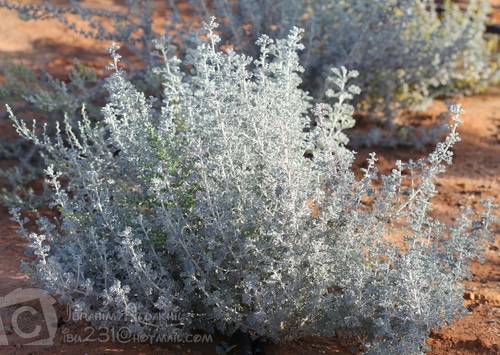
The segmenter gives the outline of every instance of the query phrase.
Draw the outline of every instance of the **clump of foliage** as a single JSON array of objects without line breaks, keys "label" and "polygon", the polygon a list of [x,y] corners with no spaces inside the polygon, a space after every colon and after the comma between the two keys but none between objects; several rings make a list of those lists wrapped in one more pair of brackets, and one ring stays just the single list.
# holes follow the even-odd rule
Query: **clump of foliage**
[{"label": "clump of foliage", "polygon": [[322,0],[312,1],[294,0],[246,0],[235,3],[228,0],[198,1],[193,9],[203,16],[208,16],[213,10],[218,18],[224,19],[221,31],[223,42],[227,41],[248,53],[254,53],[253,45],[259,33],[266,33],[281,37],[292,27],[298,24],[305,29],[304,40],[307,49],[301,54],[301,62],[305,68],[305,88],[316,92],[315,99],[322,99],[330,68],[344,66],[361,74],[355,82],[363,91],[352,102],[358,111],[363,111],[375,117],[392,120],[402,108],[423,109],[437,96],[476,92],[482,90],[498,77],[497,71],[498,61],[495,57],[496,50],[492,48],[484,34],[490,8],[488,1],[470,1],[464,11],[451,0],[445,1],[441,11],[437,12],[435,0],[390,0],[336,1]]},{"label": "clump of foliage", "polygon": [[[451,147],[459,140],[456,130],[462,112],[459,106],[450,107],[454,116],[449,135],[426,159],[398,163],[390,175],[378,176],[375,155],[370,157],[362,179],[356,179],[352,168],[354,153],[341,144],[347,140],[342,130],[352,124],[354,107],[349,103],[360,90],[347,82],[358,75],[342,67],[331,72],[335,90],[327,91],[335,105],[316,104],[301,87],[299,57],[301,31],[293,28],[287,38],[275,41],[264,35],[257,40],[260,56],[253,58],[229,49],[223,52],[218,49],[220,39],[214,32],[216,25],[213,21],[205,25],[207,39],[190,51],[184,61],[172,56],[168,42],[163,37],[153,43],[164,64],[155,71],[162,77],[164,89],[162,102],[138,92],[120,67],[116,44],[110,47],[113,75],[106,80],[110,101],[102,108],[103,123],[93,125],[84,110],[76,132],[69,123],[56,137],[39,137],[9,111],[19,132],[44,150],[52,163],[44,171],[53,190],[52,206],[61,212],[55,223],[46,218],[39,219],[40,233],[29,233],[18,209],[11,210],[37,259],[25,268],[33,281],[72,306],[75,312],[107,311],[118,315],[112,320],[95,320],[96,326],[115,326],[124,321],[137,334],[185,334],[195,330],[231,335],[238,331],[274,341],[292,340],[309,334],[331,336],[340,331],[361,338],[369,354],[406,354],[422,352],[431,329],[449,323],[467,311],[462,304],[463,287],[457,282],[470,275],[468,260],[482,255],[483,242],[490,239],[492,201],[484,201],[485,212],[474,222],[470,208],[464,209],[454,225],[448,227],[428,214],[437,176],[445,170],[444,163],[451,163]],[[161,316],[146,323],[137,314],[168,314],[174,309],[182,309],[182,318],[166,321]],[[393,223],[400,225],[405,237],[397,243],[386,238],[396,232]],[[371,185],[381,178],[381,187],[376,189]],[[317,125],[309,128],[312,114]]]}]

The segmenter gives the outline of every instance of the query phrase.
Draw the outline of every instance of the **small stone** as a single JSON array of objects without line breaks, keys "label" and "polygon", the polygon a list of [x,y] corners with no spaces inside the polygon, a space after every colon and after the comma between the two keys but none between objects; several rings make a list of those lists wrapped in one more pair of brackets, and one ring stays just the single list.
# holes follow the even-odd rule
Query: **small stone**
[{"label": "small stone", "polygon": [[468,291],[464,293],[464,299],[474,301],[476,298],[474,293]]},{"label": "small stone", "polygon": [[476,339],[476,343],[480,344],[483,348],[490,349],[492,346],[492,344],[490,340],[484,337],[479,337]]}]

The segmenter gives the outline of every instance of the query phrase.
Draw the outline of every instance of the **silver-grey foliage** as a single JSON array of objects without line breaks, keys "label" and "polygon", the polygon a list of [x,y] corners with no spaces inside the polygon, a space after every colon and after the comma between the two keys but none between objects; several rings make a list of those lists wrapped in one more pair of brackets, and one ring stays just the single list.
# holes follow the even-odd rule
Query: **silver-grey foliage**
[{"label": "silver-grey foliage", "polygon": [[[459,140],[456,130],[461,112],[459,105],[451,108],[454,118],[449,135],[427,159],[397,163],[390,176],[378,176],[373,154],[361,179],[356,179],[352,165],[355,153],[343,147],[342,129],[351,125],[353,108],[349,103],[360,89],[347,83],[358,75],[343,68],[331,71],[336,90],[326,94],[337,100],[335,105],[311,105],[311,99],[300,87],[298,51],[302,49],[300,30],[294,28],[286,38],[273,42],[267,35],[258,38],[259,56],[255,59],[230,50],[219,52],[214,20],[205,25],[208,39],[190,51],[181,71],[181,61],[172,55],[165,39],[155,41],[156,55],[165,60],[159,71],[165,87],[160,110],[153,109],[155,98],[147,98],[134,88],[119,65],[118,46],[111,46],[113,75],[107,80],[110,101],[102,110],[103,124],[93,125],[84,113],[76,133],[70,125],[54,139],[47,137],[40,139],[11,113],[19,132],[44,149],[52,164],[44,171],[53,189],[52,207],[61,211],[56,224],[43,217],[39,221],[40,233],[29,233],[18,209],[11,210],[37,259],[25,268],[35,281],[78,311],[90,313],[100,310],[117,314],[114,326],[126,319],[137,319],[128,326],[138,333],[184,334],[196,330],[232,335],[237,329],[275,341],[290,340],[309,334],[332,336],[338,331],[360,337],[370,354],[412,354],[424,351],[429,332],[466,312],[462,304],[463,287],[457,282],[470,275],[468,260],[482,254],[484,240],[489,239],[492,201],[484,201],[485,211],[477,221],[470,221],[471,209],[464,209],[454,225],[448,227],[429,215],[437,175],[445,170],[444,163],[451,163],[451,147]],[[179,319],[143,321],[137,314],[167,314],[179,308],[183,314]],[[397,239],[395,225],[400,226],[405,239]],[[310,114],[314,115],[317,125],[309,131]],[[95,321],[96,325],[109,326],[110,320]],[[371,186],[380,178],[381,188]],[[312,159],[303,156],[306,151],[312,152]]]},{"label": "silver-grey foliage", "polygon": [[221,36],[246,52],[253,53],[253,43],[260,32],[282,37],[291,27],[299,25],[306,29],[304,36],[305,50],[301,56],[301,62],[305,69],[306,86],[310,91],[318,87],[316,98],[321,99],[324,92],[325,79],[329,74],[329,68],[342,66],[362,73],[355,82],[362,90],[362,94],[355,98],[353,102],[358,110],[364,110],[372,116],[392,120],[402,108],[421,109],[426,107],[434,97],[462,92],[473,92],[486,87],[497,78],[498,60],[494,59],[484,34],[490,8],[489,1],[470,1],[464,11],[451,1],[445,1],[443,14],[437,14],[435,0],[372,0],[360,1],[300,0],[246,0],[235,3],[229,0],[193,1],[193,8],[204,16],[209,16],[212,10],[220,18],[225,20],[221,30]]}]

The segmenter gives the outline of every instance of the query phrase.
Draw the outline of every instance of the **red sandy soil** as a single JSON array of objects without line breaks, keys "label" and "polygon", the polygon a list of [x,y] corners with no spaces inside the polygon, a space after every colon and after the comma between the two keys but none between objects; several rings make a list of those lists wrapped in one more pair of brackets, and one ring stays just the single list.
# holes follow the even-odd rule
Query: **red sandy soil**
[{"label": "red sandy soil", "polygon": [[[492,87],[484,95],[454,98],[462,104],[467,113],[461,117],[464,121],[459,130],[462,140],[454,149],[454,163],[440,179],[438,184],[439,194],[433,201],[433,215],[451,223],[456,215],[458,206],[470,205],[475,209],[479,209],[479,199],[493,197],[499,202],[500,186],[500,87]],[[495,230],[496,242],[488,248],[486,261],[483,265],[473,262],[472,268],[474,277],[471,281],[465,281],[464,305],[471,311],[465,318],[459,319],[439,332],[433,333],[428,342],[434,355],[463,354],[500,354],[500,231],[497,225]],[[45,67],[56,76],[63,77],[70,71],[73,57],[78,57],[83,64],[103,68],[109,61],[104,49],[110,43],[94,42],[71,33],[55,21],[21,22],[14,13],[0,9],[0,51],[16,61],[22,61],[35,70]],[[0,354],[194,354],[215,354],[215,347],[222,339],[213,336],[212,342],[182,343],[171,342],[153,345],[131,341],[125,342],[112,333],[107,335],[91,328],[84,321],[63,323],[57,330],[53,345],[26,345],[26,340],[16,336],[9,321],[16,306],[5,307],[0,298],[0,326],[4,327],[9,342],[7,346],[0,346]],[[19,271],[20,260],[29,260],[24,254],[26,241],[16,234],[17,225],[9,220],[10,216],[6,207],[0,205],[0,296],[5,296],[15,289],[31,287],[24,281],[25,275]],[[350,354],[337,338],[305,338],[285,345],[271,345],[266,348],[268,354]],[[380,170],[387,173],[398,159],[404,160],[425,155],[408,149],[377,149]],[[113,10],[123,10],[125,1],[111,1],[84,0],[85,5]],[[436,100],[424,115],[431,121],[447,109],[443,102]],[[0,122],[0,136],[7,140],[15,139],[15,133],[8,121],[4,120]],[[39,318],[35,320],[20,316],[18,326],[26,332],[32,331]],[[500,22],[500,0],[491,0],[494,21]],[[361,166],[371,150],[363,150],[358,153],[357,166]],[[57,317],[66,317],[66,307],[56,304]],[[5,168],[13,164],[5,160],[0,162],[0,167]],[[22,305],[36,307],[37,301],[30,301]],[[52,1],[53,4],[68,4],[63,1]],[[159,15],[164,14],[164,10],[158,5]],[[20,1],[24,3],[39,3],[39,1]],[[8,185],[0,181],[0,187]],[[235,340],[225,339],[231,344]]]}]

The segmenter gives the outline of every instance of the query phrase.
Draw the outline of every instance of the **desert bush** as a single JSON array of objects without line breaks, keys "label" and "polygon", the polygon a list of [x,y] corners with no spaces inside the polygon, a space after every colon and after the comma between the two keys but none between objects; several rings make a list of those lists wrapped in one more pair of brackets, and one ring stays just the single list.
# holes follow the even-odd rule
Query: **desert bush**
[{"label": "desert bush", "polygon": [[[207,37],[182,61],[173,55],[165,38],[154,41],[158,56],[164,59],[164,65],[156,70],[165,87],[160,109],[155,109],[155,99],[138,92],[120,66],[116,45],[110,46],[113,73],[106,81],[110,101],[102,108],[103,123],[93,124],[83,111],[77,133],[69,123],[54,137],[40,138],[10,111],[19,133],[42,148],[52,163],[44,171],[53,190],[52,207],[61,212],[54,222],[41,217],[39,234],[28,231],[18,209],[11,210],[37,259],[25,268],[32,280],[78,312],[103,311],[118,315],[113,320],[95,319],[95,326],[125,325],[138,334],[186,334],[195,330],[231,335],[239,330],[271,341],[285,341],[312,334],[330,336],[338,332],[358,337],[371,354],[413,354],[424,350],[430,330],[450,322],[467,311],[462,304],[463,287],[457,282],[470,275],[468,260],[482,255],[484,241],[489,239],[492,202],[484,201],[485,212],[474,222],[468,207],[451,227],[429,216],[436,178],[452,160],[451,148],[459,139],[455,130],[462,112],[459,106],[450,107],[455,119],[448,136],[427,159],[397,163],[391,175],[378,177],[375,154],[370,157],[362,178],[356,180],[353,167],[354,152],[343,146],[343,129],[352,124],[353,106],[349,103],[360,89],[350,83],[358,74],[343,67],[330,71],[335,88],[326,94],[337,101],[334,105],[315,104],[301,87],[299,57],[301,31],[294,28],[286,38],[275,42],[263,34],[257,41],[260,55],[254,59],[230,49],[221,53],[213,21],[205,25]],[[174,309],[182,309],[182,318],[159,317],[145,323],[138,314],[168,315]],[[395,239],[396,225],[400,226],[404,239]],[[318,125],[308,127],[313,114]],[[380,179],[381,188],[372,187],[375,179]]]},{"label": "desert bush", "polygon": [[344,66],[361,74],[355,82],[363,91],[352,101],[357,109],[379,119],[392,120],[402,108],[423,109],[437,96],[476,92],[486,88],[497,76],[497,60],[493,58],[493,51],[484,35],[489,9],[488,1],[470,1],[464,12],[451,1],[446,1],[440,16],[433,0],[335,1],[322,0],[308,1],[271,1],[249,0],[237,2],[227,0],[201,1],[193,9],[199,10],[200,16],[208,16],[213,10],[217,17],[222,19],[221,37],[247,53],[254,53],[254,43],[259,33],[266,33],[280,37],[292,27],[298,24],[305,29],[304,40],[307,49],[301,54],[301,62],[305,69],[305,87],[315,93],[315,98],[321,100],[325,89],[325,78],[329,76],[329,68]]}]

